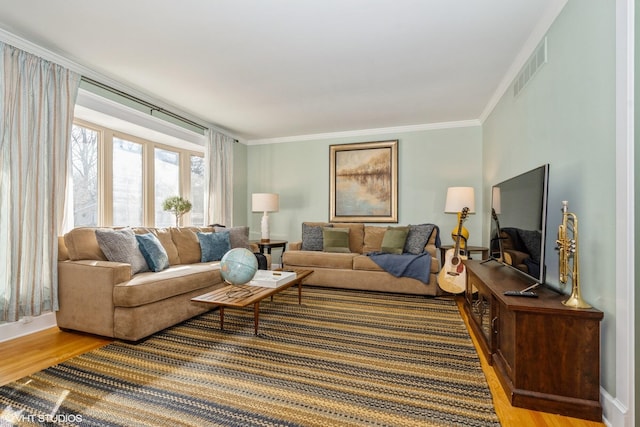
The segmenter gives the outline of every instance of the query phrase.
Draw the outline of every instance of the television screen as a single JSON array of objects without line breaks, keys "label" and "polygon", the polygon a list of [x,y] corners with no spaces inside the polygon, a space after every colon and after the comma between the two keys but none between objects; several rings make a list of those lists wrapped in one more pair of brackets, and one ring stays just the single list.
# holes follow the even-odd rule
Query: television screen
[{"label": "television screen", "polygon": [[490,248],[491,258],[517,270],[537,283],[543,284],[545,279],[545,251],[546,229],[547,195],[549,165],[546,164],[492,186],[492,215],[490,241]]}]

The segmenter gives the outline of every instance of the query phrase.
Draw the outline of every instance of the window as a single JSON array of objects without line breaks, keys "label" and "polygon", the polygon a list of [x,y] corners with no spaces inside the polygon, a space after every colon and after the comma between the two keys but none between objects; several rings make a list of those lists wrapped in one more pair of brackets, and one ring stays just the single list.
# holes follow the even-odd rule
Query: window
[{"label": "window", "polygon": [[162,203],[167,197],[183,196],[192,202],[192,211],[183,217],[181,225],[204,225],[204,162],[203,153],[163,145],[120,133],[116,136],[113,130],[86,122],[76,121],[72,129],[72,169],[74,208],[74,226],[151,226],[164,227],[175,226],[175,216],[162,210]]},{"label": "window", "polygon": [[143,148],[142,144],[137,143],[118,138],[113,138],[112,195],[112,207],[113,225],[122,226],[140,226],[144,224],[143,217]]},{"label": "window", "polygon": [[155,225],[159,227],[179,226],[175,222],[175,216],[168,212],[163,210],[163,201],[169,197],[180,195],[179,180],[179,153],[162,149],[156,148],[154,158],[155,192]]},{"label": "window", "polygon": [[71,139],[72,165],[74,226],[94,226],[98,225],[99,210],[98,199],[98,145],[99,135],[98,131],[82,126],[74,125],[72,129]]},{"label": "window", "polygon": [[204,186],[205,181],[204,172],[204,159],[202,156],[190,155],[190,194],[192,203],[191,220],[191,224],[195,226],[204,226],[204,199],[205,201]]}]

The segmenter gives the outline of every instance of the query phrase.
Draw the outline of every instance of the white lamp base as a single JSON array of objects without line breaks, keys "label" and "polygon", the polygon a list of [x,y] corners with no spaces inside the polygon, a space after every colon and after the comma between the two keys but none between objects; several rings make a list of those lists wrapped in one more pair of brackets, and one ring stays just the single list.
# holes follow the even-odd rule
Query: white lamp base
[{"label": "white lamp base", "polygon": [[268,242],[270,241],[269,230],[269,225],[267,212],[265,211],[262,217],[261,222],[261,242]]}]

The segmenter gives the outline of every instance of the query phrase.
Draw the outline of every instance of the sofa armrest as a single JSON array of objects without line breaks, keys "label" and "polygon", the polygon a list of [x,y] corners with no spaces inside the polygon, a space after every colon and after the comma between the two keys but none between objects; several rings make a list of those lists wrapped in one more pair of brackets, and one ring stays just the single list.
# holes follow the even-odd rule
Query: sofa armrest
[{"label": "sofa armrest", "polygon": [[288,250],[295,250],[293,251],[301,250],[302,242],[303,241],[296,241],[294,242],[290,242],[288,245]]},{"label": "sofa armrest", "polygon": [[85,260],[78,261],[64,261],[58,263],[58,283],[59,309],[56,313],[58,327],[82,331],[99,335],[113,337],[114,316],[113,289],[116,284],[131,280],[131,268],[130,264],[105,261]]}]

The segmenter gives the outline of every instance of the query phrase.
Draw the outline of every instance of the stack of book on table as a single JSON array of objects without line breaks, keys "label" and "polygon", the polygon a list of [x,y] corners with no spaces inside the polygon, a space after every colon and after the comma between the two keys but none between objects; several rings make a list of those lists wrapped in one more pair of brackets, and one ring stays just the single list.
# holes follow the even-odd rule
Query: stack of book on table
[{"label": "stack of book on table", "polygon": [[278,271],[266,270],[258,270],[252,280],[248,284],[252,286],[258,286],[263,287],[276,288],[283,285],[295,280],[296,276],[295,272]]}]

